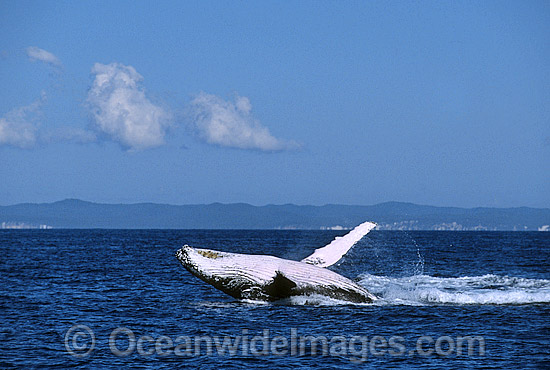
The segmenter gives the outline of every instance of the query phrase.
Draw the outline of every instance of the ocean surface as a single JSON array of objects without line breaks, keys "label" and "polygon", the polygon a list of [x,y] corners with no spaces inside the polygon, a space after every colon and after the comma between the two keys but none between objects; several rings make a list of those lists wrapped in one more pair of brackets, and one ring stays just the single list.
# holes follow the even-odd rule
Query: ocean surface
[{"label": "ocean surface", "polygon": [[298,261],[346,231],[93,230],[0,230],[0,368],[150,368],[250,369],[365,368],[470,368],[501,369],[550,368],[550,232],[433,232],[373,231],[361,240],[332,270],[353,279],[381,298],[375,304],[352,304],[320,296],[298,297],[274,303],[245,302],[237,301],[198,279],[185,270],[174,257],[175,251],[184,244],[238,253],[269,254]]}]

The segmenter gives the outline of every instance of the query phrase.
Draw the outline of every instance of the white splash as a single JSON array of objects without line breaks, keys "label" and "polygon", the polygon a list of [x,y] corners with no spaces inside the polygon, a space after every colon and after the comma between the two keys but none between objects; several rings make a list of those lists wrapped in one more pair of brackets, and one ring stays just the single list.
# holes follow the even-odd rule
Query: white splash
[{"label": "white splash", "polygon": [[450,278],[435,277],[424,275],[397,278],[365,274],[360,277],[359,284],[381,298],[375,303],[380,304],[426,305],[431,304],[486,305],[505,305],[543,303],[550,303],[550,280],[540,279],[532,279],[516,277],[494,275],[490,274],[481,276]]}]

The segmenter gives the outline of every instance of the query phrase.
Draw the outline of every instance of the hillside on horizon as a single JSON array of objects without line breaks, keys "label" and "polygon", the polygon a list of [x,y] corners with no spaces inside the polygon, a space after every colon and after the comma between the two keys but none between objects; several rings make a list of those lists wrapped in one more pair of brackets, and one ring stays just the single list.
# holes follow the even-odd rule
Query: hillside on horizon
[{"label": "hillside on horizon", "polygon": [[40,204],[26,203],[0,207],[0,228],[85,228],[124,229],[336,229],[349,229],[367,220],[377,222],[379,230],[507,230],[548,231],[550,223],[550,209],[522,207],[514,208],[469,208],[428,206],[401,202],[387,202],[368,206],[338,205],[331,204],[322,206],[296,205],[291,204],[256,206],[244,203],[225,204],[219,203],[187,205],[176,205],[147,203],[125,204],[104,204],[72,199]]}]

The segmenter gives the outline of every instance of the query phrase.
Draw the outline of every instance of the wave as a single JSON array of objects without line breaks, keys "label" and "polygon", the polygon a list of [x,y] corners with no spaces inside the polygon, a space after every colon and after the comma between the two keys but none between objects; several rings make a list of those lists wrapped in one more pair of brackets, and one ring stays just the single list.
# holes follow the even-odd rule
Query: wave
[{"label": "wave", "polygon": [[490,274],[481,276],[450,278],[434,277],[426,275],[418,275],[402,278],[364,274],[359,277],[359,284],[381,298],[376,304],[393,304],[416,305],[443,304],[470,305],[513,305],[543,303],[550,303],[550,280],[540,279],[532,279],[516,277],[494,275]]}]

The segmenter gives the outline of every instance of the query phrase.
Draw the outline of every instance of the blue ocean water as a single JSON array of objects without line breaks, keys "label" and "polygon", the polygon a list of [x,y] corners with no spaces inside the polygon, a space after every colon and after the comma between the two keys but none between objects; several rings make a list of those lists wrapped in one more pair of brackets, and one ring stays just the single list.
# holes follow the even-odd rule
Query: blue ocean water
[{"label": "blue ocean water", "polygon": [[[358,282],[381,298],[374,304],[351,304],[319,296],[298,297],[286,301],[267,304],[237,301],[191,275],[175,260],[174,253],[183,244],[238,253],[269,254],[298,261],[345,232],[325,231],[108,230],[1,230],[0,235],[0,368],[118,368],[125,367],[225,369],[272,368],[284,369],[309,368],[550,368],[550,232],[429,232],[373,231],[364,238],[336,265],[331,269]],[[222,347],[224,338],[238,347]],[[464,345],[472,337],[471,354]]]}]

